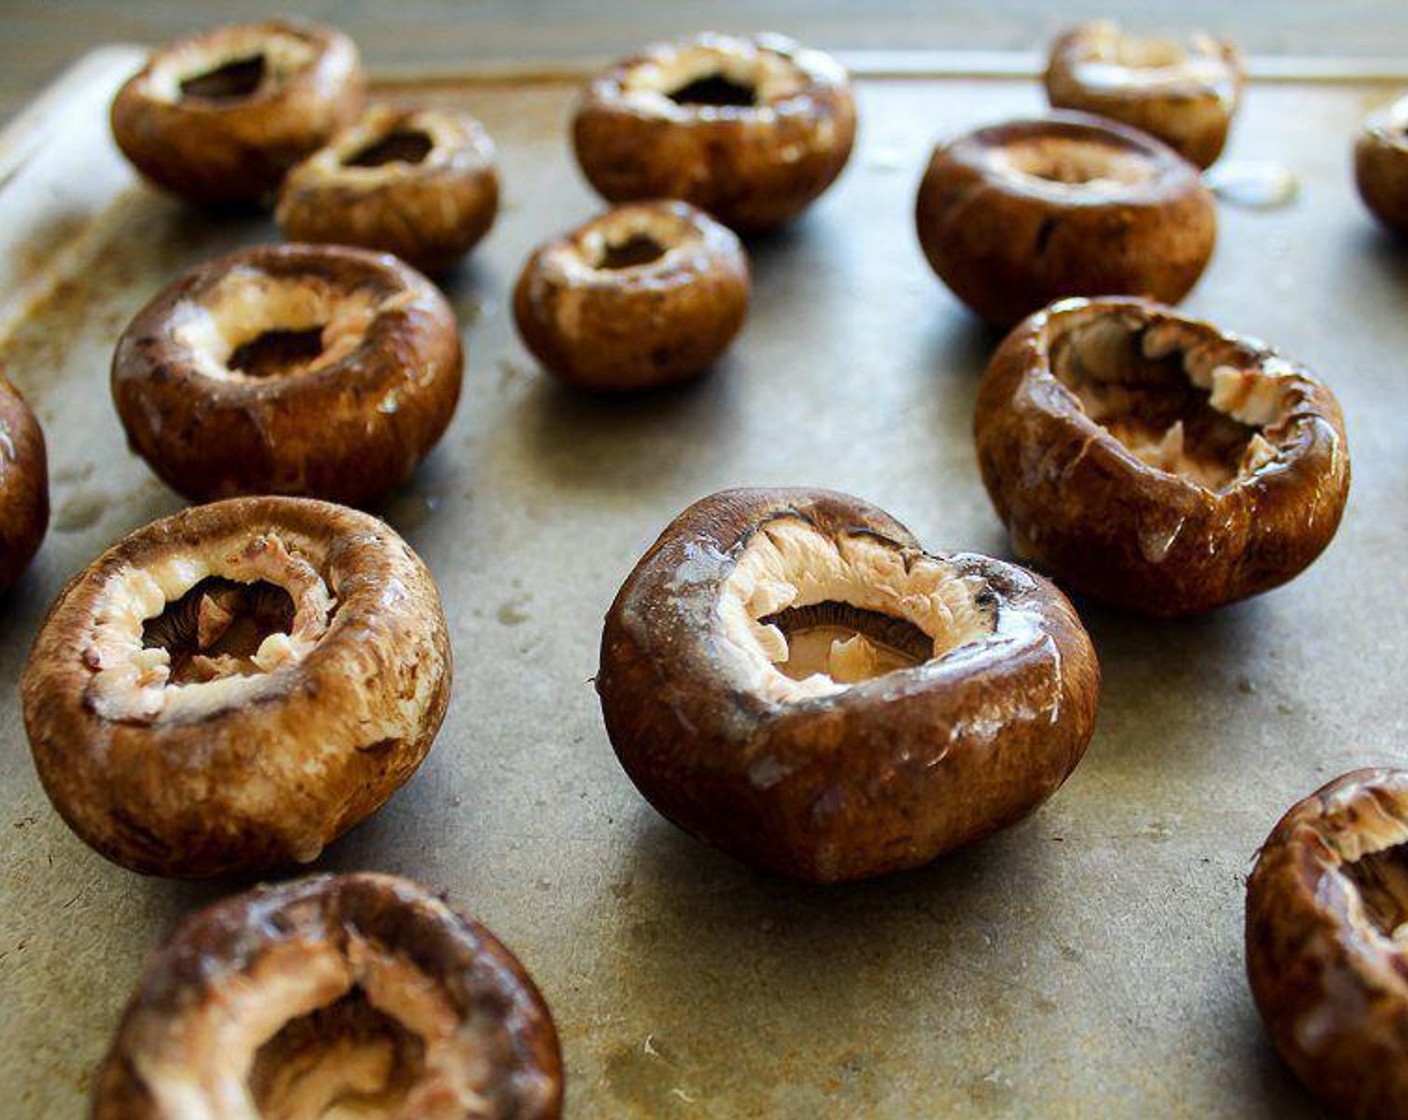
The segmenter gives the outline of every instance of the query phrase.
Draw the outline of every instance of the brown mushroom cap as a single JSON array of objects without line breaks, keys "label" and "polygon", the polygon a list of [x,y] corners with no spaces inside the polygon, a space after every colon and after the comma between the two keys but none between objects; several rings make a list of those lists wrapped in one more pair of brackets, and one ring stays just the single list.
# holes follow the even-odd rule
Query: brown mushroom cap
[{"label": "brown mushroom cap", "polygon": [[1109,118],[1156,136],[1198,167],[1208,168],[1221,154],[1240,99],[1243,76],[1241,57],[1236,45],[1196,32],[1185,40],[1135,38],[1110,20],[1084,23],[1061,34],[1052,45],[1044,83],[1052,107],[1081,111]]},{"label": "brown mushroom cap", "polygon": [[112,393],[131,445],[172,488],[196,501],[242,494],[277,493],[363,504],[406,479],[439,439],[453,416],[461,385],[462,353],[454,314],[438,289],[420,274],[386,254],[333,246],[286,244],[245,249],[195,267],[173,282],[139,313],[121,337],[113,358]]},{"label": "brown mushroom cap", "polygon": [[1342,775],[1292,808],[1279,822],[1262,848],[1247,887],[1246,963],[1253,996],[1276,1050],[1313,1094],[1338,1116],[1368,1120],[1402,1116],[1408,1095],[1408,771],[1360,770]]},{"label": "brown mushroom cap", "polygon": [[856,110],[847,74],[830,56],[774,34],[739,37],[708,32],[678,43],[653,45],[622,61],[589,84],[579,101],[572,126],[578,162],[591,185],[610,202],[676,197],[700,207],[738,231],[773,227],[797,216],[833,182],[847,162],[855,137]]},{"label": "brown mushroom cap", "polygon": [[1356,142],[1354,155],[1356,182],[1363,201],[1379,221],[1400,235],[1408,236],[1408,95],[1371,115],[1366,121]]},{"label": "brown mushroom cap", "polygon": [[974,428],[983,479],[1018,554],[1049,570],[1062,585],[1114,606],[1162,616],[1197,613],[1268,590],[1296,576],[1326,547],[1338,526],[1347,498],[1350,470],[1342,417],[1333,393],[1305,370],[1266,346],[1145,300],[1066,300],[1034,315],[1012,332],[993,357],[979,390]]},{"label": "brown mushroom cap", "polygon": [[361,874],[314,876],[233,896],[185,919],[170,938],[150,955],[110,1051],[94,1078],[93,1120],[186,1120],[194,1116],[250,1120],[258,1116],[298,1120],[346,1114],[425,1120],[555,1120],[562,1114],[563,1080],[558,1038],[548,1007],[518,960],[484,926],[455,912],[421,885],[391,875]]},{"label": "brown mushroom cap", "polygon": [[1051,795],[1077,764],[1092,733],[1099,687],[1099,666],[1087,635],[1067,600],[1048,581],[978,554],[924,554],[905,527],[863,501],[823,490],[728,490],[697,502],[673,522],[631,573],[606,617],[597,684],[609,737],[626,772],[651,804],[676,825],[758,867],[813,881],[853,880],[920,865],[1015,822]]},{"label": "brown mushroom cap", "polygon": [[140,872],[193,877],[254,872],[316,858],[324,846],[378,808],[413,773],[427,753],[446,710],[451,678],[451,648],[435,584],[419,558],[389,527],[368,515],[320,501],[248,497],[189,509],[146,526],[117,543],[74,578],[51,609],[32,649],[21,683],[24,720],[41,782],[58,811],[81,838],[109,859]]},{"label": "brown mushroom cap", "polygon": [[996,324],[1009,325],[1054,300],[1071,296],[1137,294],[1175,303],[1193,287],[1211,257],[1216,235],[1215,202],[1196,168],[1160,142],[1127,126],[1081,114],[1055,113],[1046,119],[1019,121],[979,129],[937,148],[920,185],[915,218],[922,247],[934,271],[975,313]]},{"label": "brown mushroom cap", "polygon": [[358,115],[366,93],[356,45],[340,31],[298,22],[273,21],[228,27],[170,42],[156,51],[145,67],[122,86],[111,107],[112,134],[125,155],[146,177],[165,190],[202,205],[256,204],[268,200],[288,169]]},{"label": "brown mushroom cap", "polygon": [[680,381],[704,371],[727,347],[745,321],[750,292],[749,261],[736,235],[700,211],[680,201],[620,205],[535,250],[526,263],[515,288],[514,317],[526,346],[550,373],[577,387],[607,391],[632,391]]},{"label": "brown mushroom cap", "polygon": [[479,122],[465,114],[426,108],[408,109],[376,104],[353,125],[292,170],[280,190],[276,219],[285,236],[296,241],[354,245],[392,253],[424,271],[442,271],[468,252],[489,231],[498,209],[499,183],[492,142]]},{"label": "brown mushroom cap", "polygon": [[0,593],[11,587],[27,568],[40,546],[48,525],[49,507],[46,447],[42,431],[34,415],[23,398],[8,380],[0,374]]}]

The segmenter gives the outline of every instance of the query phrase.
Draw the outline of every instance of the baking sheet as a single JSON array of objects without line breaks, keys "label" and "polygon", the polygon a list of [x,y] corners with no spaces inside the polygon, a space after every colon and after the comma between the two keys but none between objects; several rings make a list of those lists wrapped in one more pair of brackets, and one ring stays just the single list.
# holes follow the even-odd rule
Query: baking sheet
[{"label": "baking sheet", "polygon": [[[467,388],[449,434],[413,480],[380,509],[426,558],[441,585],[458,660],[450,716],[424,768],[379,814],[324,854],[320,870],[378,869],[420,878],[495,929],[528,965],[551,1004],[564,1042],[572,1117],[1065,1116],[1309,1117],[1318,1114],[1264,1043],[1242,974],[1242,882],[1257,845],[1286,806],[1345,768],[1405,764],[1403,686],[1408,665],[1400,559],[1408,542],[1408,254],[1371,226],[1353,194],[1347,151],[1356,121],[1393,91],[1379,81],[1253,84],[1227,159],[1284,164],[1301,182],[1294,204],[1265,212],[1222,206],[1220,248],[1189,309],[1278,343],[1332,383],[1346,412],[1355,479],[1346,520],[1328,554],[1290,587],[1198,621],[1150,624],[1082,606],[1106,672],[1098,732],[1083,765],[1050,803],[1018,828],[921,871],[850,887],[812,888],[757,875],[672,830],[637,795],[613,759],[591,685],[602,616],[625,573],[672,515],[699,496],[728,485],[818,484],[857,493],[898,515],[931,547],[1008,552],[978,478],[970,431],[976,379],[996,338],[968,317],[925,267],[912,228],[913,191],[933,140],[973,125],[1043,107],[1031,79],[922,76],[861,80],[862,137],[847,174],[800,223],[751,243],[757,283],[749,326],[709,378],[680,390],[622,402],[580,397],[540,375],[514,336],[507,294],[530,247],[598,209],[572,164],[565,131],[574,84],[553,78],[431,81],[387,92],[472,110],[498,141],[506,198],[497,228],[448,285],[468,346]],[[136,185],[107,138],[104,105],[139,55],[115,48],[90,59],[0,144],[0,322],[12,321],[0,365],[33,402],[49,437],[54,517],[39,561],[0,606],[0,680],[15,682],[43,612],[65,580],[119,535],[180,504],[127,450],[106,387],[111,346],[130,316],[179,268],[238,244],[275,238],[265,221],[214,223]],[[186,911],[245,885],[148,880],[108,864],[80,844],[50,808],[34,775],[12,686],[0,704],[0,1091],[7,1116],[74,1117],[148,948]]]}]

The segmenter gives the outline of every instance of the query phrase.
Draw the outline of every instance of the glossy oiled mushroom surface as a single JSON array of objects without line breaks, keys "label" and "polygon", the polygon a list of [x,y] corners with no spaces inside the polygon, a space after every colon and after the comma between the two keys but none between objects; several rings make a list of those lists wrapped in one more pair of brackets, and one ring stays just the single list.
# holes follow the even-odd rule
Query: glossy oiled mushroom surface
[{"label": "glossy oiled mushroom surface", "polygon": [[1367,1119],[1402,1116],[1408,1093],[1408,773],[1396,770],[1361,770],[1342,775],[1290,809],[1264,843],[1247,886],[1246,959],[1253,994],[1276,1049],[1314,1095],[1339,1116]]},{"label": "glossy oiled mushroom surface", "polygon": [[1085,23],[1061,34],[1052,45],[1044,82],[1052,107],[1088,112],[1113,119],[1156,136],[1199,167],[1208,167],[1221,154],[1240,99],[1243,77],[1240,53],[1234,45],[1198,31],[1182,37],[1145,37],[1131,34],[1110,20]]},{"label": "glossy oiled mushroom surface", "polygon": [[1325,384],[1276,350],[1147,301],[1114,299],[1062,301],[1024,321],[997,350],[979,389],[974,428],[983,480],[1019,554],[1053,573],[1062,584],[1112,605],[1156,615],[1195,614],[1272,588],[1296,576],[1328,545],[1341,520],[1349,488],[1349,454],[1339,404]]},{"label": "glossy oiled mushroom surface", "polygon": [[1093,726],[1100,676],[1095,654],[1074,610],[1054,587],[1020,569],[979,555],[925,553],[901,524],[861,500],[825,490],[728,490],[698,501],[669,525],[627,579],[607,616],[596,683],[609,736],[622,765],[646,798],[670,821],[747,862],[790,876],[819,881],[858,879],[919,865],[1013,823],[1051,795],[1080,760]]},{"label": "glossy oiled mushroom surface", "polygon": [[679,42],[653,45],[611,67],[583,90],[573,118],[573,144],[582,171],[599,194],[613,202],[673,197],[693,204],[737,230],[761,230],[795,218],[837,178],[849,157],[856,132],[856,110],[847,72],[829,56],[777,35],[736,36],[708,32]]},{"label": "glossy oiled mushroom surface", "polygon": [[39,777],[54,806],[81,838],[110,860],[146,873],[198,877],[262,871],[316,858],[324,846],[378,808],[420,766],[448,705],[451,668],[449,638],[436,587],[418,556],[383,522],[344,507],[302,499],[249,498],[196,506],[123,537],[74,578],[53,606],[34,643],[21,683],[25,724]]}]

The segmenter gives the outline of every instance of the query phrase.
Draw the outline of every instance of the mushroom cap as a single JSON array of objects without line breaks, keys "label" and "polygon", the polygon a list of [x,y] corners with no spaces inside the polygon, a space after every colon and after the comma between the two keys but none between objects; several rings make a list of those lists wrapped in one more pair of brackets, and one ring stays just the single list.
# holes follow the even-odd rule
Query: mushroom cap
[{"label": "mushroom cap", "polygon": [[1408,95],[1368,116],[1356,141],[1354,155],[1356,184],[1364,203],[1381,223],[1401,236],[1408,236]]},{"label": "mushroom cap", "polygon": [[[498,209],[499,183],[493,144],[480,123],[468,115],[444,110],[376,105],[290,172],[280,191],[276,219],[285,236],[296,241],[353,245],[390,253],[427,272],[444,270],[469,251],[491,228]],[[431,142],[430,149],[414,162],[398,158],[369,166],[356,164],[357,155],[400,133],[420,134]]]},{"label": "mushroom cap", "polygon": [[[1211,256],[1216,237],[1215,200],[1196,169],[1174,151],[1145,133],[1085,114],[1061,112],[1042,119],[1015,121],[979,129],[937,147],[921,182],[916,202],[916,222],[921,245],[934,271],[976,314],[997,325],[1010,325],[1058,298],[1136,293],[1171,303],[1181,299],[1198,280]],[[1055,173],[1074,176],[1068,181],[1042,174],[1048,163]]]},{"label": "mushroom cap", "polygon": [[[597,684],[609,737],[627,774],[655,808],[679,827],[757,867],[812,881],[853,880],[920,865],[1020,820],[1055,791],[1081,758],[1093,728],[1099,685],[1099,665],[1087,635],[1067,600],[1050,583],[1011,565],[973,554],[927,555],[901,524],[867,503],[826,490],[729,490],[696,502],[667,528],[624,583],[606,618]],[[944,651],[925,661],[846,686],[815,680],[791,685],[764,659],[742,656],[739,633],[725,617],[740,603],[723,606],[752,542],[765,543],[783,522],[834,542],[833,559],[871,569],[850,592],[812,588],[795,601],[866,595],[913,583],[917,601],[938,594],[945,617],[966,619],[970,639]],[[817,572],[818,552],[803,567]]]},{"label": "mushroom cap", "polygon": [[[585,87],[571,125],[577,159],[588,181],[607,200],[615,202],[674,197],[700,207],[739,232],[769,228],[796,217],[835,180],[849,158],[856,130],[856,109],[847,73],[829,56],[774,33],[739,37],[706,32],[682,42],[655,44],[616,64]],[[719,75],[752,84],[760,102],[750,105],[680,104],[668,95],[691,82]]]},{"label": "mushroom cap", "polygon": [[[143,69],[122,85],[111,107],[111,126],[118,146],[142,174],[162,189],[204,206],[259,204],[268,200],[288,169],[358,115],[365,97],[365,83],[355,42],[338,30],[296,21],[279,20],[223,28],[173,41],[158,49]],[[210,68],[202,62],[225,63],[263,56],[271,48],[286,67],[274,67],[277,76],[248,95],[232,99],[183,96],[179,85],[185,73]]]},{"label": "mushroom cap", "polygon": [[1236,45],[1197,32],[1185,41],[1132,39],[1110,20],[1083,23],[1060,34],[1052,45],[1043,82],[1052,108],[1075,110],[1108,118],[1153,135],[1198,167],[1205,168],[1217,160],[1225,145],[1232,118],[1238,108],[1243,81],[1242,57]]},{"label": "mushroom cap", "polygon": [[0,594],[12,586],[25,571],[40,547],[48,525],[49,503],[46,446],[39,423],[23,398],[9,381],[0,374]]},{"label": "mushroom cap", "polygon": [[[1255,1002],[1278,1053],[1320,1102],[1340,1117],[1366,1119],[1402,1116],[1408,1095],[1408,953],[1374,915],[1364,888],[1383,889],[1384,866],[1374,864],[1408,841],[1408,772],[1364,769],[1342,775],[1290,809],[1263,844],[1247,886],[1245,942],[1248,975]],[[1390,873],[1402,879],[1404,865],[1401,856]]]},{"label": "mushroom cap", "polygon": [[[50,609],[20,680],[23,714],[39,778],[55,807],[83,841],[117,864],[145,873],[188,877],[257,872],[315,858],[324,846],[377,809],[414,772],[428,751],[447,708],[452,668],[447,628],[434,582],[419,558],[387,525],[363,513],[318,501],[270,497],[236,499],[188,509],[137,530],[107,550],[71,581]],[[142,658],[143,624],[209,576],[276,583],[296,598],[307,590],[323,606],[298,653],[259,673],[182,686],[166,678],[130,680],[130,668]]]},{"label": "mushroom cap", "polygon": [[[514,318],[526,346],[547,370],[571,385],[599,391],[635,391],[680,381],[702,372],[721,355],[739,331],[746,316],[751,288],[748,259],[734,233],[693,207],[678,200],[620,205],[535,250],[525,263],[514,292]],[[640,264],[616,268],[601,262],[614,246],[642,241],[664,252]]]},{"label": "mushroom cap", "polygon": [[[389,255],[346,247],[293,244],[247,248],[190,269],[155,297],[126,328],[114,353],[111,382],[114,401],[132,447],[168,485],[193,501],[272,492],[364,505],[409,477],[447,428],[459,398],[463,360],[455,315],[438,289],[422,275]],[[228,367],[239,347],[270,331],[320,329],[322,351],[308,367],[268,376],[242,373]]]},{"label": "mushroom cap", "polygon": [[[451,1120],[471,1115],[537,1120],[555,1120],[562,1114],[563,1072],[556,1030],[545,1002],[519,961],[485,927],[453,910],[420,884],[386,874],[317,875],[232,896],[186,918],[167,941],[150,954],[116,1037],[94,1080],[92,1114],[95,1120],[184,1120],[192,1115],[255,1117],[249,1082],[258,1076],[256,1055],[284,1026],[354,993],[423,1043],[423,1068],[400,1102],[404,1115]],[[308,1070],[310,1079],[327,1070]]]},{"label": "mushroom cap", "polygon": [[[982,478],[1018,554],[1050,572],[1062,585],[1116,607],[1164,617],[1198,613],[1265,591],[1294,577],[1324,551],[1338,526],[1348,494],[1350,465],[1341,411],[1328,387],[1263,343],[1239,337],[1160,305],[1133,299],[1076,300],[1057,302],[1016,327],[994,354],[978,392],[974,429]],[[1125,328],[1132,339],[1157,338],[1160,347],[1192,357],[1201,375],[1213,382],[1219,368],[1265,376],[1274,410],[1256,430],[1268,441],[1275,456],[1215,487],[1144,461],[1090,414],[1078,396],[1060,382],[1053,369],[1053,354],[1084,329]]]}]

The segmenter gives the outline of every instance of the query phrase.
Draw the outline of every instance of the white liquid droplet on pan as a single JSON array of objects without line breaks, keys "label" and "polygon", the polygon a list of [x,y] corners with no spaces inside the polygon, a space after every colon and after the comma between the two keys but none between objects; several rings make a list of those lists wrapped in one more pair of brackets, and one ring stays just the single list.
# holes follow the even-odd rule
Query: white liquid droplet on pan
[{"label": "white liquid droplet on pan", "polygon": [[1282,208],[1294,202],[1299,194],[1300,183],[1298,177],[1288,168],[1278,163],[1267,161],[1235,161],[1215,166],[1204,173],[1205,182],[1220,199],[1231,204],[1258,210]]}]

